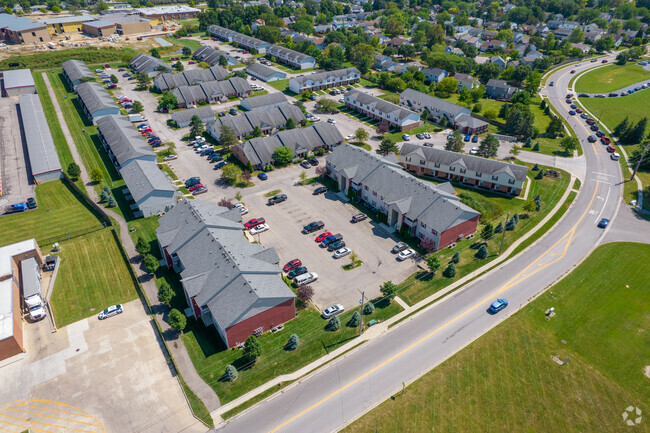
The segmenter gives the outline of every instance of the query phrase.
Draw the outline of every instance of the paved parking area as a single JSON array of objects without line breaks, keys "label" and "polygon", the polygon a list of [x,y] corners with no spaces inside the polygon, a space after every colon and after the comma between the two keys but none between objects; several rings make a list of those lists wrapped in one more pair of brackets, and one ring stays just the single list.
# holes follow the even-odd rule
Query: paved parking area
[{"label": "paved parking area", "polygon": [[[139,300],[125,304],[125,313],[100,322],[94,316],[61,329],[56,333],[50,333],[48,321],[44,320],[34,324],[25,324],[24,329],[27,352],[11,359],[11,363],[0,364],[0,410],[0,431],[13,423],[25,427],[42,428],[44,424],[64,426],[60,428],[49,427],[40,431],[61,432],[74,431],[83,422],[89,425],[90,421],[79,415],[83,413],[94,418],[93,425],[101,424],[106,432],[118,432],[205,431],[205,428],[198,429],[178,382],[172,375],[165,359],[151,321],[142,308]],[[23,406],[23,399],[52,401],[46,405],[50,409],[57,408],[71,414],[63,415],[37,407]],[[61,409],[65,405],[73,406],[74,410]],[[79,431],[95,431],[89,427]],[[52,416],[62,418],[55,421]]]},{"label": "paved parking area", "polygon": [[[275,247],[282,265],[292,259],[299,258],[309,270],[318,273],[319,279],[311,285],[315,289],[314,302],[320,309],[341,302],[347,309],[356,306],[361,298],[361,291],[365,291],[366,299],[380,296],[380,285],[388,279],[398,283],[417,270],[414,260],[398,262],[390,250],[398,242],[368,220],[356,224],[351,222],[351,216],[358,212],[352,205],[343,203],[337,194],[330,192],[315,197],[312,193],[319,184],[301,186],[297,184],[298,176],[302,169],[299,165],[272,172],[268,181],[253,188],[242,191],[243,200],[250,212],[243,218],[265,217],[271,230],[254,237],[265,247]],[[325,231],[342,234],[347,245],[356,252],[363,265],[353,270],[345,271],[342,266],[351,262],[349,257],[334,259],[331,252],[319,247],[314,240],[320,232],[305,235],[301,233],[303,227],[310,222],[318,220],[325,222]],[[263,194],[278,188],[288,195],[288,201],[272,206],[267,205],[267,198]],[[313,176],[313,168],[308,173]]]}]

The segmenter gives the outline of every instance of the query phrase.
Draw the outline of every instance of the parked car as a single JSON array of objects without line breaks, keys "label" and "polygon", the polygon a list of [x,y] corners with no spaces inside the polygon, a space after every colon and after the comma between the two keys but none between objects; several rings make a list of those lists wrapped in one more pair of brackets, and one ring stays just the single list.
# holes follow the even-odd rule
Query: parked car
[{"label": "parked car", "polygon": [[266,173],[262,172],[260,172],[257,177],[261,180],[263,180],[263,181],[268,179],[268,177]]},{"label": "parked car", "polygon": [[598,224],[598,227],[601,228],[606,228],[609,222],[610,221],[606,218],[602,218]]},{"label": "parked car", "polygon": [[[336,122],[336,120],[332,118],[328,118],[327,122],[331,124],[335,124]],[[315,121],[314,119],[311,120]]]},{"label": "parked car", "polygon": [[188,188],[189,191],[192,192],[200,188],[203,188],[204,186],[203,184],[199,183],[194,185],[193,185]]},{"label": "parked car", "polygon": [[246,207],[242,207],[238,208],[239,211],[241,216],[248,214],[249,211],[248,210]]},{"label": "parked car", "polygon": [[329,236],[321,241],[321,245],[324,246],[337,242],[343,239],[342,235],[340,234],[335,234]]},{"label": "parked car", "polygon": [[319,164],[318,160],[315,158],[311,158],[308,160],[311,165],[314,166],[318,166]]},{"label": "parked car", "polygon": [[269,230],[269,226],[266,224],[261,224],[251,229],[249,233],[252,235],[255,235]]},{"label": "parked car", "polygon": [[425,139],[431,139],[431,135],[427,132],[426,132],[423,134]]},{"label": "parked car", "polygon": [[593,63],[597,62],[597,59],[591,59],[591,61],[589,62]]},{"label": "parked car", "polygon": [[223,159],[222,155],[221,155],[217,153],[212,153],[208,158],[210,162],[215,162],[222,161]]},{"label": "parked car", "polygon": [[229,111],[230,114],[234,116],[235,115],[237,115],[237,110],[235,108],[231,108]]},{"label": "parked car", "polygon": [[549,84],[549,86],[553,87],[554,85],[554,81],[551,81]]},{"label": "parked car", "polygon": [[271,205],[272,205],[283,202],[287,200],[287,195],[285,194],[278,194],[268,199],[268,203]]},{"label": "parked car", "polygon": [[608,60],[605,59],[604,61],[603,59],[601,63],[608,63]]},{"label": "parked car", "polygon": [[117,84],[111,83],[112,84],[108,84],[107,87],[108,89],[112,89],[117,87]]},{"label": "parked car", "polygon": [[619,94],[614,92],[612,93],[611,93],[607,96],[612,97],[617,97],[618,95]]},{"label": "parked car", "polygon": [[26,203],[28,209],[33,209],[37,208],[37,204],[36,200],[32,197],[31,197],[27,199],[25,203]]},{"label": "parked car", "polygon": [[577,71],[575,70],[571,70],[570,73],[573,74]]},{"label": "parked car", "polygon": [[345,311],[344,307],[340,304],[336,304],[323,310],[322,315],[323,318],[328,319],[332,317],[333,316],[338,315],[344,312]]},{"label": "parked car", "polygon": [[598,131],[598,129],[599,129],[597,125],[591,125],[590,128],[592,131]]},{"label": "parked car", "polygon": [[398,254],[397,259],[399,261],[403,261],[414,256],[415,255],[415,251],[414,250],[409,248],[403,251]]},{"label": "parked car", "polygon": [[101,320],[123,313],[124,310],[122,305],[118,304],[117,305],[113,305],[109,307],[104,310],[98,315],[98,319]]},{"label": "parked car", "polygon": [[328,244],[327,248],[329,252],[345,247],[346,245],[345,241],[341,240],[334,242]]},{"label": "parked car", "polygon": [[294,279],[295,284],[299,286],[310,283],[315,281],[319,278],[318,277],[317,273],[313,272],[309,272],[298,276]]},{"label": "parked car", "polygon": [[254,218],[243,224],[246,229],[250,229],[255,227],[261,224],[264,224],[265,222],[265,218],[262,217],[258,218]]},{"label": "parked car", "polygon": [[302,266],[302,263],[300,259],[293,259],[286,264],[284,265],[283,270],[284,272],[288,272],[292,270],[301,266]]},{"label": "parked car", "polygon": [[597,140],[595,136],[594,135],[590,135],[587,140],[591,143],[595,143]]},{"label": "parked car", "polygon": [[126,78],[131,76],[131,74],[127,72],[121,75]]},{"label": "parked car", "polygon": [[207,192],[207,187],[203,187],[198,189],[197,189],[192,192],[193,195],[199,195]]},{"label": "parked car", "polygon": [[469,142],[471,139],[471,135],[467,134],[469,135],[465,135],[464,140],[464,142]]},{"label": "parked car", "polygon": [[591,118],[587,118],[586,123],[590,125],[594,125],[596,122],[595,120]]},{"label": "parked car", "polygon": [[494,314],[504,309],[508,304],[507,300],[500,298],[499,298],[491,304],[488,310],[491,314]]},{"label": "parked car", "polygon": [[602,136],[601,139],[601,143],[605,145],[609,145],[611,142],[610,138],[606,136]]},{"label": "parked car", "polygon": [[310,223],[303,227],[303,233],[307,233],[305,234],[311,233],[324,228],[324,223],[321,221],[315,221]]},{"label": "parked car", "polygon": [[290,271],[287,275],[288,278],[293,279],[308,272],[307,268],[301,266]]},{"label": "parked car", "polygon": [[191,178],[186,180],[185,182],[185,186],[188,187],[200,183],[200,177],[193,177]]},{"label": "parked car", "polygon": [[477,143],[479,141],[479,137],[475,135],[472,138],[471,142],[473,143]]},{"label": "parked car", "polygon": [[367,219],[367,215],[363,213],[361,213],[353,215],[352,220],[355,223],[362,221],[366,219]]},{"label": "parked car", "polygon": [[473,155],[474,155],[478,153],[479,149],[478,147],[472,147],[469,153]]},{"label": "parked car", "polygon": [[588,115],[585,113],[583,113],[579,116],[583,119],[588,119]]},{"label": "parked car", "polygon": [[304,160],[300,162],[300,166],[306,169],[312,168],[311,167],[310,163],[306,160]]},{"label": "parked car", "polygon": [[576,112],[572,110],[568,112],[570,113],[568,114],[572,115],[576,115]]},{"label": "parked car", "polygon": [[315,117],[311,117],[310,120],[310,121],[315,122],[319,122],[321,119],[319,117],[313,116]]},{"label": "parked car", "polygon": [[408,248],[408,244],[407,244],[403,242],[400,242],[394,246],[391,251],[391,252],[395,254],[399,253]]},{"label": "parked car", "polygon": [[315,238],[315,240],[318,244],[326,238],[332,235],[332,233],[330,232],[324,232],[320,234]]},{"label": "parked car", "polygon": [[221,160],[223,161],[219,161],[216,165],[215,163],[214,170],[215,170],[219,169],[228,164],[228,163],[229,162]]},{"label": "parked car", "polygon": [[616,161],[619,160],[620,156],[618,153],[614,152],[615,153],[611,153],[610,156],[611,159]]},{"label": "parked car", "polygon": [[335,251],[333,256],[337,259],[348,255],[353,251],[350,248],[346,247],[345,247]]},{"label": "parked car", "polygon": [[313,193],[313,195],[317,195],[326,193],[328,191],[327,187],[322,186],[317,188],[316,188]]},{"label": "parked car", "polygon": [[610,153],[614,153],[616,149],[615,148],[614,146],[610,145],[609,144],[606,148],[607,152]]}]

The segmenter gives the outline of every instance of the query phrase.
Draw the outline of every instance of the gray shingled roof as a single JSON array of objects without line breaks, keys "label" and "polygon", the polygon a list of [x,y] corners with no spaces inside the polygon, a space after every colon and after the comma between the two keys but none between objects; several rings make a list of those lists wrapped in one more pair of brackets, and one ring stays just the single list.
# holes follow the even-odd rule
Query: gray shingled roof
[{"label": "gray shingled roof", "polygon": [[165,73],[158,76],[154,81],[154,85],[159,89],[163,91],[178,87],[185,85],[194,85],[202,82],[206,82],[218,80],[222,80],[229,75],[228,71],[219,66],[213,66],[208,69],[200,69],[184,71],[180,73]]},{"label": "gray shingled roof", "polygon": [[256,62],[246,67],[246,71],[250,73],[249,71],[253,72],[256,76],[265,78],[266,79],[274,74],[282,74],[287,75],[282,72]]},{"label": "gray shingled roof", "polygon": [[116,110],[116,114],[119,113],[119,108],[117,104],[103,86],[95,82],[87,82],[79,85],[75,89],[83,104],[91,115],[100,110],[112,109]]},{"label": "gray shingled roof", "polygon": [[340,79],[346,77],[352,73],[355,73],[360,76],[360,73],[358,69],[354,67],[350,68],[346,68],[332,71],[327,71],[319,73],[308,74],[293,78],[300,86],[307,81],[320,82],[326,82],[330,78],[336,78]]},{"label": "gray shingled roof", "polygon": [[304,60],[315,60],[313,57],[287,48],[276,45],[271,45],[266,48],[267,53],[270,55],[279,56],[282,58],[286,58],[290,59],[295,62],[300,62]]},{"label": "gray shingled roof", "polygon": [[70,80],[72,82],[86,78],[96,78],[87,66],[83,61],[72,59],[74,60],[69,60],[62,63],[63,70]]},{"label": "gray shingled roof", "polygon": [[414,106],[414,102],[418,102],[420,103],[419,107],[425,107],[429,110],[430,114],[435,116],[438,113],[445,113],[455,120],[461,113],[470,113],[470,110],[467,108],[430,95],[409,88],[400,93],[400,104],[402,104],[402,100],[408,106]]},{"label": "gray shingled roof", "polygon": [[274,92],[263,95],[254,97],[250,97],[245,100],[251,110],[259,109],[263,109],[271,105],[286,103],[287,99],[285,95],[281,92]]},{"label": "gray shingled roof", "polygon": [[136,202],[139,203],[151,193],[163,194],[169,196],[169,206],[175,205],[175,195],[176,189],[170,184],[169,180],[164,173],[160,170],[155,162],[149,161],[136,160],[119,170],[120,173],[125,182],[130,193]]},{"label": "gray shingled roof", "polygon": [[130,60],[129,65],[136,73],[149,73],[159,69],[161,67],[168,71],[171,70],[170,66],[165,63],[162,59],[157,58],[145,53],[139,53]]},{"label": "gray shingled roof", "polygon": [[171,114],[171,118],[177,123],[184,123],[190,121],[193,116],[196,115],[201,119],[207,118],[209,117],[214,118],[215,113],[210,106],[204,106],[185,110],[177,111]]},{"label": "gray shingled roof", "polygon": [[218,65],[220,57],[223,56],[230,61],[232,60],[237,61],[227,53],[208,46],[203,46],[194,52],[193,56],[197,61],[202,62],[206,62],[213,66]]},{"label": "gray shingled roof", "polygon": [[19,100],[21,117],[23,125],[31,170],[33,175],[37,175],[62,169],[43,109],[38,95],[34,94],[22,94]]},{"label": "gray shingled roof", "polygon": [[128,161],[142,157],[155,157],[155,154],[130,121],[124,116],[105,116],[97,120],[98,130],[104,138],[121,167]]},{"label": "gray shingled roof", "polygon": [[479,172],[491,175],[503,172],[522,182],[525,180],[528,171],[527,167],[502,161],[491,159],[439,149],[427,147],[412,143],[404,143],[401,148],[400,153],[401,157],[412,155],[417,155],[427,161],[447,165],[458,163],[463,165],[470,171]]},{"label": "gray shingled roof", "polygon": [[262,129],[269,128],[278,128],[285,125],[290,117],[297,124],[306,118],[299,108],[289,104],[282,104],[266,110],[256,110],[248,112],[238,116],[227,116],[216,119],[219,125],[215,125],[215,130],[220,130],[222,124],[231,128],[235,132],[237,136],[245,136],[252,133],[256,126]]},{"label": "gray shingled roof", "polygon": [[355,90],[353,90],[347,93],[345,98],[351,98],[360,103],[374,108],[381,113],[393,113],[398,119],[402,120],[412,114],[417,114],[412,111],[395,104],[389,102],[375,96]]}]

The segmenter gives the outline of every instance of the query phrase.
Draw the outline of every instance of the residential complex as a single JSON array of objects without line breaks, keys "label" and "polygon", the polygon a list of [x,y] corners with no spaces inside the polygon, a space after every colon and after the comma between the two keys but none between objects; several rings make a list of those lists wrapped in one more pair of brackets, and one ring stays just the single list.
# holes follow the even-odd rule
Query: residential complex
[{"label": "residential complex", "polygon": [[284,93],[279,92],[276,92],[258,96],[244,99],[241,104],[242,108],[249,111],[253,110],[268,109],[275,107],[279,105],[288,103],[287,99]]},{"label": "residential complex", "polygon": [[352,90],[345,95],[344,100],[347,107],[363,114],[372,119],[380,121],[382,125],[392,128],[396,128],[402,131],[406,131],[422,126],[419,114],[415,112],[399,106],[372,95],[355,90]]},{"label": "residential complex", "polygon": [[129,67],[136,73],[144,73],[152,75],[157,72],[171,72],[171,67],[163,61],[163,60],[144,53],[139,53],[131,59],[129,63]]},{"label": "residential complex", "polygon": [[193,116],[198,116],[200,120],[204,123],[213,122],[215,118],[215,114],[210,106],[204,106],[183,110],[179,110],[172,112],[171,119],[175,122],[177,126],[181,128],[189,126]]},{"label": "residential complex", "polygon": [[226,126],[232,130],[239,141],[248,136],[252,136],[257,127],[263,135],[267,135],[275,133],[281,128],[285,127],[289,119],[292,119],[296,125],[300,124],[306,117],[298,107],[288,104],[282,104],[272,108],[263,110],[255,110],[236,116],[228,116],[220,117],[206,125],[206,130],[215,140],[219,140],[222,126]]},{"label": "residential complex", "polygon": [[207,46],[202,46],[193,53],[193,58],[200,62],[206,62],[212,66],[219,65],[220,59],[223,56],[229,66],[233,66],[239,64],[238,60],[226,53],[211,47]]},{"label": "residential complex", "polygon": [[204,100],[209,103],[226,102],[229,98],[249,96],[252,91],[250,84],[244,79],[238,77],[234,77],[227,80],[202,82],[196,85],[183,85],[175,88],[171,91],[177,98],[179,108],[183,108],[195,105]]},{"label": "residential complex", "polygon": [[517,88],[508,84],[506,81],[502,80],[495,79],[491,79],[487,82],[486,89],[486,93],[490,98],[498,99],[509,100],[513,95],[516,92]]},{"label": "residential complex", "polygon": [[268,67],[259,63],[253,63],[245,68],[248,74],[265,82],[269,82],[273,81],[286,79],[287,75],[286,73]]},{"label": "residential complex", "polygon": [[316,60],[314,57],[277,45],[271,45],[266,48],[266,56],[297,69],[308,69],[316,67]]},{"label": "residential complex", "polygon": [[360,81],[361,74],[357,68],[346,68],[343,69],[310,74],[297,77],[292,77],[289,82],[289,90],[295,93],[301,93],[307,91],[315,91],[333,87],[346,86]]},{"label": "residential complex", "polygon": [[62,63],[63,75],[72,89],[75,90],[78,85],[86,81],[94,81],[96,77],[82,60],[69,60]]},{"label": "residential complex", "polygon": [[228,71],[220,66],[213,66],[207,69],[199,69],[187,70],[180,73],[163,73],[154,78],[154,87],[162,92],[168,90],[178,87],[198,84],[203,82],[216,81],[220,81],[224,79],[229,75]]},{"label": "residential complex", "polygon": [[120,114],[120,109],[115,101],[101,84],[94,82],[87,82],[79,85],[74,89],[78,95],[78,100],[84,112],[91,121],[96,124],[98,119],[104,116],[115,115]]}]

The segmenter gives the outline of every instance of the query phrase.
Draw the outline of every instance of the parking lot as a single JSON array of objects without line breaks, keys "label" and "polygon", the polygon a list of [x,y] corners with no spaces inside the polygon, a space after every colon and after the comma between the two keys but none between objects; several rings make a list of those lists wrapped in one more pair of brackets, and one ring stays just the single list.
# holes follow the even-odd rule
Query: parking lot
[{"label": "parking lot", "polygon": [[[310,272],[316,272],[320,278],[311,284],[315,291],[313,302],[321,309],[338,302],[350,309],[358,304],[363,290],[367,299],[380,296],[380,284],[388,280],[399,282],[416,271],[416,263],[410,259],[400,263],[390,251],[398,241],[377,227],[369,219],[358,223],[351,223],[351,216],[359,212],[351,205],[344,203],[338,195],[332,192],[316,196],[311,193],[321,184],[302,186],[297,184],[299,174],[303,169],[298,165],[271,172],[268,180],[253,188],[242,190],[243,200],[249,211],[243,220],[264,216],[270,229],[253,238],[266,247],[275,247],[282,265],[298,257]],[[356,252],[363,265],[350,271],[343,270],[342,266],[350,263],[350,256],[334,260],[332,252],[318,246],[314,238],[323,231],[342,234],[347,246]],[[267,204],[266,192],[279,189],[289,197],[287,201],[271,206]],[[302,229],[306,224],[319,220],[325,223],[325,229],[309,234],[301,234]],[[308,172],[310,176],[314,176],[312,167]]]}]

